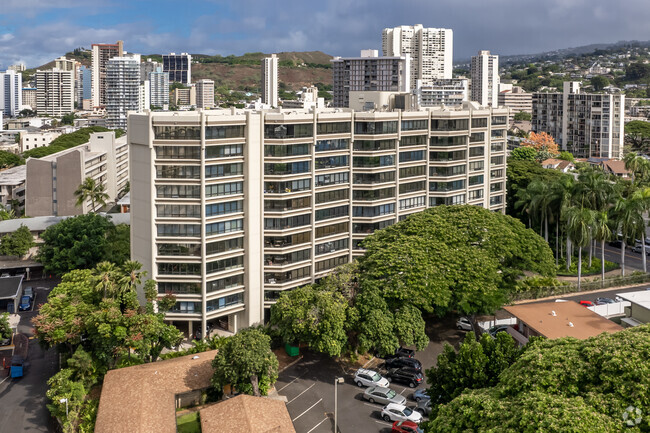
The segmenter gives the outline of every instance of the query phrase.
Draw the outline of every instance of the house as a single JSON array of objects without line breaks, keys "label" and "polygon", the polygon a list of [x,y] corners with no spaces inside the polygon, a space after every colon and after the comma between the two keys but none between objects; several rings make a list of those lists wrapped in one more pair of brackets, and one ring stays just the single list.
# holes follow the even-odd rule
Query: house
[{"label": "house", "polygon": [[251,432],[262,433],[296,433],[291,418],[283,401],[245,395],[240,395],[200,410],[201,429],[202,433],[224,431],[224,425],[229,433],[247,433]]},{"label": "house", "polygon": [[610,159],[608,160],[601,161],[599,165],[602,169],[604,173],[608,174],[612,174],[625,179],[630,177],[631,173],[625,166],[625,161]]},{"label": "house", "polygon": [[620,320],[624,327],[632,327],[650,323],[650,290],[643,290],[632,292],[620,293],[616,295],[625,300],[630,302],[630,306],[625,308],[625,317]]},{"label": "house", "polygon": [[545,160],[541,163],[543,168],[549,169],[553,169],[558,170],[564,173],[566,173],[571,170],[575,169],[575,165],[572,162],[555,158],[550,158]]}]

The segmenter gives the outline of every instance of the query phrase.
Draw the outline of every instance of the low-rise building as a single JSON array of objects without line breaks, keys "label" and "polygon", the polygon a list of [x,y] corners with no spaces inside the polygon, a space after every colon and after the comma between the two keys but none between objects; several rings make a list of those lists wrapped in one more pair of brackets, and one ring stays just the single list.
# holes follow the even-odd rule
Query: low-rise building
[{"label": "low-rise building", "polygon": [[49,146],[52,141],[64,133],[60,131],[51,131],[42,131],[24,132],[20,134],[20,145],[19,149],[20,153],[40,147]]},{"label": "low-rise building", "polygon": [[24,210],[25,196],[25,189],[26,169],[26,165],[21,165],[0,171],[0,205],[7,210],[13,210],[17,214],[22,214]]},{"label": "low-rise building", "polygon": [[430,85],[423,87],[419,79],[414,93],[417,95],[417,105],[422,108],[431,107],[438,107],[443,106],[450,107],[461,106],[464,102],[469,100],[468,89],[468,79],[438,79],[432,81]]},{"label": "low-rise building", "polygon": [[601,161],[599,165],[602,169],[604,173],[614,175],[626,179],[631,176],[631,172],[625,167],[625,162],[620,160],[609,159]]},{"label": "low-rise building", "polygon": [[639,291],[620,293],[616,295],[626,301],[630,301],[630,306],[625,308],[625,317],[621,319],[623,326],[628,327],[632,327],[650,323],[650,290],[641,290]]},{"label": "low-rise building", "polygon": [[545,160],[541,162],[542,167],[548,169],[554,169],[565,173],[575,168],[575,166],[572,162],[555,158],[550,158]]}]

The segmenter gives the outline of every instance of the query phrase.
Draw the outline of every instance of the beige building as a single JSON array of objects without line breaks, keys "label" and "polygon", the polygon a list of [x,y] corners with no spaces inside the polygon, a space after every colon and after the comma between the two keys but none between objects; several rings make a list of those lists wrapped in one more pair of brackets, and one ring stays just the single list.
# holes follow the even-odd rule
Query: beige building
[{"label": "beige building", "polygon": [[209,109],[215,107],[214,81],[207,79],[202,79],[195,83],[196,89],[196,104],[197,108],[205,108]]},{"label": "beige building", "polygon": [[35,111],[37,107],[37,88],[22,88],[22,103],[23,107],[29,107],[30,109]]},{"label": "beige building", "polygon": [[179,107],[184,106],[196,106],[197,101],[196,88],[194,85],[191,85],[187,88],[177,88],[171,91],[171,103]]},{"label": "beige building", "polygon": [[95,209],[91,209],[91,201],[87,200],[81,208],[76,205],[77,198],[74,192],[87,177],[91,177],[103,185],[109,197],[108,201],[114,201],[124,189],[128,181],[129,157],[126,136],[116,139],[114,132],[92,133],[89,142],[39,159],[29,158],[26,163],[27,171],[25,210],[26,216],[64,216],[84,214],[92,210],[97,210],[101,207],[97,204]]},{"label": "beige building", "polygon": [[510,121],[514,121],[514,115],[520,112],[524,112],[532,114],[532,93],[525,92],[523,88],[509,84],[500,84],[499,86],[498,105],[510,108]]},{"label": "beige building", "polygon": [[12,209],[18,214],[22,213],[24,209],[25,197],[25,189],[26,169],[25,164],[0,171],[0,205],[7,210]]},{"label": "beige building", "polygon": [[166,317],[191,335],[199,324],[204,331],[208,325],[234,332],[268,318],[269,309],[283,291],[314,282],[328,274],[330,270],[364,253],[359,243],[370,234],[431,206],[468,203],[503,213],[505,204],[507,109],[491,109],[468,103],[456,109],[431,109],[419,111],[357,112],[344,109],[251,111],[234,109],[175,113],[156,112],[130,115],[128,123],[131,171],[131,201],[132,259],[140,262],[158,284],[159,294],[174,293],[179,301]]},{"label": "beige building", "polygon": [[625,307],[625,317],[620,320],[624,327],[634,327],[650,323],[650,290],[640,290],[640,291],[621,293],[617,294],[618,297],[630,302],[630,306]]},{"label": "beige building", "polygon": [[37,106],[36,110],[39,115],[45,115],[59,117],[74,112],[74,102],[75,98],[74,89],[74,72],[71,70],[64,70],[55,68],[50,70],[38,70],[35,75],[37,92]]},{"label": "beige building", "polygon": [[93,107],[103,107],[106,103],[106,90],[107,86],[106,79],[106,66],[109,60],[114,57],[122,57],[124,53],[123,46],[123,41],[118,41],[114,44],[92,44],[92,78],[91,82],[92,88],[92,103]]},{"label": "beige building", "polygon": [[48,146],[53,140],[62,135],[62,131],[47,131],[29,132],[25,131],[20,134],[20,143],[19,152],[21,153],[35,148]]}]

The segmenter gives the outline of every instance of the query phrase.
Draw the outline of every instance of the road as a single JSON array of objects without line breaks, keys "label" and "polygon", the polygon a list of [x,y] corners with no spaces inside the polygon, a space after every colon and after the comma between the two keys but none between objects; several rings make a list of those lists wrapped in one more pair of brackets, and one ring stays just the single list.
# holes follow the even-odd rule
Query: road
[{"label": "road", "polygon": [[[55,426],[46,406],[47,400],[46,395],[47,381],[57,370],[58,363],[55,350],[53,349],[45,351],[40,347],[36,339],[31,339],[29,345],[28,364],[25,369],[25,376],[19,379],[6,379],[0,386],[0,430],[8,432],[55,432]],[[33,327],[30,320],[37,315],[38,305],[44,303],[52,285],[50,281],[30,281],[25,284],[35,287],[46,287],[46,289],[35,289],[34,311],[20,312],[20,321],[18,327],[18,332],[33,336]]]},{"label": "road", "polygon": [[[625,261],[626,271],[642,271],[643,269],[641,254],[633,252],[632,250],[628,248],[625,254]],[[606,244],[605,247],[605,258],[609,261],[620,264],[621,260],[621,252],[620,248],[616,248]],[[601,254],[600,246],[596,246],[596,257],[600,258]],[[648,257],[648,266],[650,266],[650,257]],[[647,250],[650,250],[649,246]]]}]

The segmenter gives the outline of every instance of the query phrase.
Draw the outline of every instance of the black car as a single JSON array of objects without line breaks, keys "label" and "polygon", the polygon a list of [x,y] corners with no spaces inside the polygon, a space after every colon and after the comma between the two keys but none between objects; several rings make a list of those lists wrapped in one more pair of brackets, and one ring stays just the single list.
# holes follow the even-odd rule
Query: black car
[{"label": "black car", "polygon": [[422,371],[422,365],[420,361],[414,358],[402,357],[397,357],[393,358],[386,359],[385,363],[386,369],[395,368],[408,367],[413,369],[417,371]]},{"label": "black car", "polygon": [[422,372],[409,367],[403,367],[401,368],[396,368],[389,370],[387,375],[392,381],[407,384],[409,387],[414,388],[423,383],[424,379]]},{"label": "black car", "polygon": [[617,248],[621,248],[622,246],[622,241],[620,240],[614,240],[610,242],[609,241],[608,245]]},{"label": "black car", "polygon": [[395,352],[394,354],[385,356],[384,359],[398,358],[403,357],[409,358],[413,358],[415,354],[414,350],[401,347],[399,347]]}]

